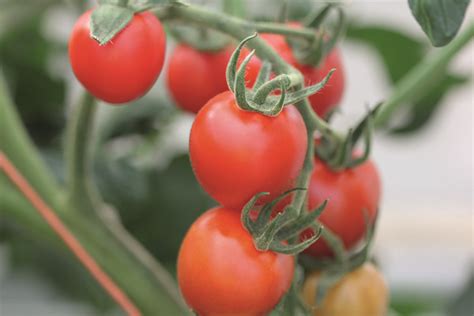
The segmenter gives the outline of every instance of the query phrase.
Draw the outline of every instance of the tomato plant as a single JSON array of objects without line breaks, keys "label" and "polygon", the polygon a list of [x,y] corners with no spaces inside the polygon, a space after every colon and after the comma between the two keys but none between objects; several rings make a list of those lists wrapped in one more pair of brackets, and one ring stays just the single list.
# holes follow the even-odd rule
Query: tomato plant
[{"label": "tomato plant", "polygon": [[178,258],[177,268],[178,282],[182,293],[186,301],[193,310],[202,316],[215,315],[243,315],[250,316],[264,315],[276,305],[285,292],[289,289],[293,275],[294,265],[294,257],[269,251],[261,252],[255,249],[251,236],[242,226],[239,213],[222,207],[217,207],[206,212],[193,223],[186,235],[182,243]]},{"label": "tomato plant", "polygon": [[[317,93],[310,96],[309,100],[316,113],[323,118],[338,106],[342,99],[345,87],[345,71],[344,66],[339,48],[335,48],[322,60],[318,66],[306,65],[299,63],[293,54],[292,49],[283,36],[275,34],[262,34],[262,38],[266,40],[271,46],[275,48],[282,58],[295,67],[303,74],[307,86],[321,81],[332,68],[336,69],[329,82],[322,90]],[[289,25],[295,27],[301,27],[296,22]]]},{"label": "tomato plant", "polygon": [[270,199],[286,190],[291,188],[302,166],[306,148],[306,129],[300,114],[293,106],[287,106],[277,117],[269,117],[258,113],[241,110],[237,105],[232,92],[224,92],[210,100],[197,115],[192,127],[190,137],[190,159],[197,178],[203,187],[213,198],[226,207],[239,210],[256,194],[262,192],[271,192]]},{"label": "tomato plant", "polygon": [[[311,209],[316,207],[325,200],[329,199],[327,206],[319,218],[320,222],[334,233],[339,236],[348,251],[363,239],[367,227],[375,218],[380,201],[381,189],[381,183],[378,172],[373,162],[369,160],[357,167],[340,171],[333,171],[320,160],[316,160],[314,169],[311,176],[310,184],[308,194],[309,208]],[[327,256],[331,256],[332,252],[324,240],[320,239],[307,249],[306,253],[316,257]],[[368,221],[366,224],[365,215]]]},{"label": "tomato plant", "polygon": [[115,36],[114,40],[102,46],[90,36],[90,29],[91,11],[87,11],[79,18],[74,27],[69,42],[69,55],[71,66],[77,78],[89,92],[99,99],[114,104],[130,102],[144,95],[152,86],[158,77],[162,69],[164,61],[166,41],[166,36],[160,22],[153,14],[146,12],[135,14],[129,24]]},{"label": "tomato plant", "polygon": [[[440,49],[425,59],[426,46],[421,42],[381,28],[349,26],[348,36],[369,42],[373,40],[395,86],[386,101],[371,108],[361,121],[345,131],[336,130],[328,115],[340,102],[345,88],[345,72],[340,50],[335,45],[345,27],[344,6],[318,3],[299,10],[301,24],[284,22],[286,13],[262,19],[257,11],[247,21],[243,1],[223,1],[224,13],[177,1],[101,0],[77,20],[69,41],[70,65],[84,89],[71,111],[65,111],[70,77],[59,61],[68,54],[56,34],[64,23],[55,19],[54,1],[38,1],[33,5],[13,2],[2,10],[0,40],[0,193],[0,213],[9,223],[0,225],[2,241],[13,237],[17,226],[32,236],[18,234],[11,246],[22,250],[12,251],[14,261],[40,257],[33,265],[53,273],[56,283],[97,304],[102,314],[117,305],[128,315],[188,315],[191,308],[200,315],[310,315],[302,298],[320,315],[383,315],[387,310],[387,288],[379,272],[368,262],[380,199],[380,179],[370,156],[373,128],[393,128],[393,113],[404,112],[405,121],[390,132],[411,132],[427,123],[446,90],[464,81],[463,77],[449,70],[448,63],[473,38],[474,26],[470,25],[446,49]],[[171,107],[166,96],[153,95],[137,102],[137,106],[98,111],[98,99],[114,104],[136,101],[153,86],[163,67],[167,38],[161,23],[181,42],[171,54],[168,75],[168,89],[179,106],[196,114],[189,141],[190,160],[184,152],[178,159],[160,141],[176,131],[173,122],[183,114]],[[461,0],[448,8],[436,1],[409,0],[410,9],[435,45],[444,45],[456,35],[469,0]],[[52,114],[66,124],[56,125],[55,132],[65,127],[65,154],[60,153],[60,134],[44,142],[30,139],[43,133],[42,117],[50,118]],[[213,204],[198,185],[222,206],[207,211],[191,225],[192,220]],[[87,1],[73,1],[70,9],[83,11]],[[176,263],[181,293],[170,275]],[[350,156],[355,148],[363,148],[362,156]],[[26,8],[24,16],[15,16],[19,8]],[[190,224],[190,228],[179,250],[179,243]],[[11,25],[21,27],[7,36]],[[304,270],[309,275],[302,289]],[[24,257],[24,249],[34,250]],[[68,277],[57,277],[58,270]],[[81,289],[76,284],[92,285]]]},{"label": "tomato plant", "polygon": [[384,316],[387,312],[387,306],[389,295],[386,283],[381,273],[370,263],[366,263],[350,272],[344,276],[327,292],[321,302],[316,303],[316,292],[317,288],[320,284],[322,272],[314,272],[307,277],[303,286],[303,297],[305,301],[311,307],[314,316],[344,316],[348,315],[355,316]]}]

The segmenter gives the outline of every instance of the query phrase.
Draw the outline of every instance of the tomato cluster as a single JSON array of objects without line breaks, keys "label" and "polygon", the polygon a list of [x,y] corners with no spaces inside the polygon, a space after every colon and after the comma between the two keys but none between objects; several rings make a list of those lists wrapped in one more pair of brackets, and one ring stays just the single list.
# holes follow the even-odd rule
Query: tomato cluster
[{"label": "tomato cluster", "polygon": [[[260,113],[241,109],[234,95],[227,87],[225,71],[234,47],[228,46],[217,52],[203,52],[185,44],[178,44],[171,55],[167,75],[168,88],[177,105],[183,109],[197,114],[191,129],[189,147],[192,167],[199,183],[221,205],[206,212],[194,222],[187,233],[180,248],[177,265],[178,282],[185,300],[192,309],[200,315],[264,315],[273,309],[290,287],[295,269],[295,257],[270,251],[259,251],[255,248],[251,234],[241,224],[241,210],[248,201],[258,193],[269,192],[257,202],[263,205],[295,186],[295,181],[301,171],[307,150],[308,135],[304,121],[296,107],[288,105],[276,116],[266,116]],[[159,75],[163,66],[166,42],[166,36],[158,19],[149,12],[135,14],[131,22],[108,43],[102,46],[90,37],[91,12],[86,12],[76,23],[70,39],[69,52],[72,68],[77,78],[92,95],[113,105],[138,99],[149,90]],[[319,219],[324,226],[340,237],[347,250],[353,249],[366,233],[366,216],[371,222],[375,219],[380,196],[380,181],[374,164],[369,161],[355,168],[334,172],[316,157],[308,193],[308,205],[310,210],[329,198],[329,204]],[[347,275],[328,295],[321,308],[320,315],[382,315],[386,302],[385,288],[380,277],[371,265],[365,265]],[[344,88],[344,73],[339,51],[334,48],[318,66],[304,65],[298,62],[284,36],[263,33],[262,38],[276,50],[282,58],[302,72],[306,85],[318,83],[333,67],[338,69],[327,88],[309,98],[314,111],[324,117],[340,102]],[[315,258],[333,256],[332,251],[323,240],[319,240],[305,251]],[[248,86],[252,86],[262,65],[256,57],[248,64],[246,78]],[[306,301],[311,305],[319,274],[314,274],[305,282]],[[366,304],[364,298],[377,300],[377,305]],[[302,233],[301,240],[307,239],[307,233]],[[240,62],[249,52],[244,50]],[[369,289],[368,283],[375,286]]]}]

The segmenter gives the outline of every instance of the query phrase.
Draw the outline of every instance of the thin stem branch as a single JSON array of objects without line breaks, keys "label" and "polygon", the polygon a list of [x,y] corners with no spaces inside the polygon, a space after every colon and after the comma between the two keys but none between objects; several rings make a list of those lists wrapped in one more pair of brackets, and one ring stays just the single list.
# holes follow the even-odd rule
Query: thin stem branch
[{"label": "thin stem branch", "polygon": [[75,109],[73,109],[73,114],[68,127],[66,141],[66,155],[68,183],[68,201],[73,205],[84,205],[82,209],[93,213],[97,206],[97,195],[94,190],[90,179],[90,165],[93,124],[96,112],[97,104],[93,96],[84,91]]},{"label": "thin stem branch", "polygon": [[278,23],[260,22],[253,22],[253,26],[258,32],[263,33],[267,33],[278,34],[286,36],[297,37],[308,40],[308,41],[312,41],[316,39],[316,32],[314,29],[301,27],[301,28],[290,27],[283,24]]},{"label": "thin stem branch", "polygon": [[423,94],[426,87],[432,83],[432,79],[441,71],[446,68],[452,59],[463,47],[469,43],[474,36],[474,23],[471,23],[445,48],[439,49],[428,58],[413,68],[395,87],[391,95],[382,106],[376,117],[375,122],[377,126],[383,125],[389,121],[394,112],[407,103],[407,101],[412,100]]}]

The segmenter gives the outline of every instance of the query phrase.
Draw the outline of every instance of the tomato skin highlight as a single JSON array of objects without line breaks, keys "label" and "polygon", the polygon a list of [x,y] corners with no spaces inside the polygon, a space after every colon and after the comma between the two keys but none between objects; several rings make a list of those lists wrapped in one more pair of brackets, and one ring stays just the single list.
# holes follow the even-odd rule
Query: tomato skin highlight
[{"label": "tomato skin highlight", "polygon": [[[262,34],[261,37],[269,43],[280,55],[284,60],[299,70],[303,74],[306,86],[316,84],[322,80],[329,72],[333,68],[337,68],[326,85],[319,91],[309,97],[310,104],[314,110],[320,117],[324,117],[338,106],[342,99],[345,87],[345,71],[339,48],[334,48],[317,67],[313,66],[300,64],[293,55],[292,49],[288,44],[283,36],[275,34]],[[299,23],[289,23],[288,25],[295,28],[300,27]]]},{"label": "tomato skin highlight", "polygon": [[97,41],[90,37],[90,21],[91,11],[87,11],[79,18],[74,27],[69,42],[69,58],[75,76],[88,91],[97,98],[112,104],[117,104],[129,102],[141,97],[151,88],[161,72],[164,62],[166,42],[166,35],[160,22],[153,14],[146,12],[135,14],[131,22],[109,42],[101,47]]},{"label": "tomato skin highlight", "polygon": [[382,316],[386,315],[389,298],[389,292],[385,281],[381,273],[370,263],[366,263],[350,272],[341,279],[334,287],[329,290],[319,306],[315,306],[316,289],[321,277],[321,272],[313,272],[305,281],[303,287],[303,298],[307,305],[313,307],[313,316]]},{"label": "tomato skin highlight", "polygon": [[[345,170],[338,172],[333,171],[322,162],[316,159],[314,168],[311,177],[308,194],[309,208],[314,209],[326,199],[330,200],[319,218],[319,221],[340,237],[348,251],[362,240],[365,234],[366,228],[364,213],[364,208],[367,212],[369,221],[373,222],[376,216],[381,194],[381,181],[377,170],[373,162],[369,160],[354,168]],[[305,250],[305,253],[315,257],[329,257],[333,255],[331,250],[323,239],[319,239],[313,244]],[[304,236],[308,237],[308,231]]]},{"label": "tomato skin highlight", "polygon": [[291,285],[294,269],[294,257],[268,251],[262,252],[255,249],[251,235],[242,226],[238,212],[220,207],[216,207],[206,212],[195,221],[187,233],[180,248],[177,265],[178,282],[182,293],[188,305],[201,316],[215,316],[242,315],[249,316],[266,315],[278,302]]},{"label": "tomato skin highlight", "polygon": [[261,202],[268,201],[292,187],[302,167],[307,145],[307,134],[303,119],[295,107],[291,105],[285,107],[277,117],[269,117],[258,113],[241,110],[236,103],[233,94],[229,92],[224,92],[210,100],[197,115],[192,127],[190,137],[190,158],[196,177],[204,189],[216,200],[224,206],[239,211],[256,194],[260,192],[270,192],[270,196],[261,199]]}]

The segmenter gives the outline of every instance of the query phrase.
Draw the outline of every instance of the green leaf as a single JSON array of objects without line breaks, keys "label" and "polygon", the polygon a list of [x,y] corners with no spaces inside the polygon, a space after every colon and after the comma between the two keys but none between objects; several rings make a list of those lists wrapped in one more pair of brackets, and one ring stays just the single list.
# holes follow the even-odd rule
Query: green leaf
[{"label": "green leaf", "polygon": [[129,8],[106,4],[104,4],[94,10],[91,16],[91,23],[90,27],[91,31],[91,37],[97,41],[101,45],[105,45],[119,33],[123,29],[124,29],[133,18],[134,12]]},{"label": "green leaf", "polygon": [[430,90],[431,92],[416,102],[410,107],[410,110],[404,118],[405,120],[390,130],[391,133],[396,134],[403,134],[415,131],[420,127],[425,125],[436,113],[440,107],[444,96],[446,92],[462,84],[465,84],[469,80],[464,76],[447,74],[442,80],[437,82],[434,87]]},{"label": "green leaf", "polygon": [[[384,66],[387,76],[391,83],[395,84],[405,76],[414,66],[423,61],[429,49],[428,45],[421,40],[393,29],[378,25],[361,26],[354,24],[349,27],[347,34],[348,39],[362,42],[374,49]],[[414,132],[426,125],[441,106],[444,96],[453,89],[463,84],[467,81],[466,77],[456,73],[452,73],[448,71],[443,71],[432,77],[430,84],[430,88],[423,91],[406,106],[404,113],[395,113],[397,124],[389,130],[394,134],[400,134]]]},{"label": "green leaf", "polygon": [[448,315],[455,316],[470,316],[474,314],[474,302],[472,299],[474,296],[474,273],[472,270],[467,277],[466,275],[466,283],[463,289],[458,293],[453,301],[449,303],[448,310]]},{"label": "green leaf", "polygon": [[46,145],[52,142],[64,126],[64,107],[66,92],[66,84],[63,77],[55,76],[49,71],[51,60],[57,59],[58,53],[64,52],[60,46],[46,39],[41,31],[42,16],[38,12],[39,15],[11,29],[0,37],[0,64],[8,82],[11,93],[23,121],[37,144]]},{"label": "green leaf", "polygon": [[181,155],[172,160],[169,166],[163,170],[149,169],[143,170],[134,166],[130,161],[123,159],[115,161],[105,160],[99,161],[96,167],[96,175],[100,190],[105,200],[117,208],[125,226],[147,249],[163,262],[175,262],[180,244],[188,228],[197,217],[215,204],[200,187],[193,174],[188,155]]},{"label": "green leaf", "polygon": [[470,0],[408,0],[410,8],[415,18],[434,46],[439,47],[448,44],[456,35],[463,21]]}]

